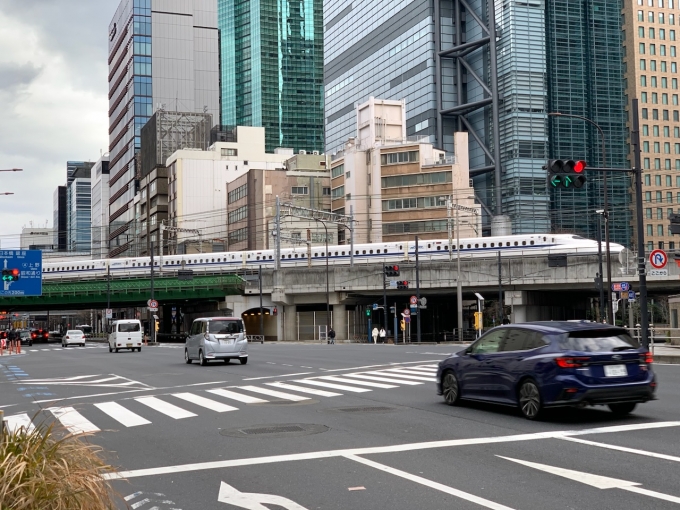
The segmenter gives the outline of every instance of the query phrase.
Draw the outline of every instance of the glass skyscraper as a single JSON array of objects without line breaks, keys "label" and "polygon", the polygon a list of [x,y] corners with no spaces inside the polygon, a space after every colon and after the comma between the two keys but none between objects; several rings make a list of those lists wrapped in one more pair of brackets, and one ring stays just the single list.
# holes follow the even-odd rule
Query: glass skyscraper
[{"label": "glass skyscraper", "polygon": [[267,153],[278,147],[287,147],[297,150],[322,151],[324,145],[323,106],[323,15],[322,0],[218,0],[218,22],[221,40],[221,79],[222,123],[226,125],[256,126],[265,128],[265,142]]}]

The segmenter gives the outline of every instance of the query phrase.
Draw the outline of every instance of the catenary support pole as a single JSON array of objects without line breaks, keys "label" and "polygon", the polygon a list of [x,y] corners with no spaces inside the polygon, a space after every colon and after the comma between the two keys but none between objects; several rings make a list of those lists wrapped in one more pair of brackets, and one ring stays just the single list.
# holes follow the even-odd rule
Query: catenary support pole
[{"label": "catenary support pole", "polygon": [[597,214],[597,225],[598,233],[597,237],[598,245],[598,266],[599,274],[599,299],[600,321],[602,321],[605,316],[605,299],[604,286],[605,284],[603,270],[602,238],[601,214]]},{"label": "catenary support pole", "polygon": [[264,341],[264,324],[263,305],[262,282],[262,267],[260,264],[258,267],[259,297],[259,303],[260,325],[260,334]]},{"label": "catenary support pole", "polygon": [[419,240],[418,236],[415,236],[415,255],[416,277],[416,296],[417,302],[416,306],[417,316],[417,342],[420,343],[421,341],[421,326],[422,316],[420,308],[420,286],[419,263]]},{"label": "catenary support pole", "polygon": [[502,275],[501,252],[502,251],[498,251],[497,255],[498,275],[498,323],[501,324],[503,323],[504,314],[503,313],[503,300]]}]

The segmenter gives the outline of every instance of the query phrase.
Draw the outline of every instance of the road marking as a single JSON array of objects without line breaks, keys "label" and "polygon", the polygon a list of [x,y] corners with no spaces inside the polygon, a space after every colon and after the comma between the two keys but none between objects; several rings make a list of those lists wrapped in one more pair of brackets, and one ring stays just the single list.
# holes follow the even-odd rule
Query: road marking
[{"label": "road marking", "polygon": [[403,471],[354,455],[348,454],[343,457],[379,470],[440,491],[468,501],[492,510],[513,510],[512,508],[471,494],[407,472]]},{"label": "road marking", "polygon": [[13,432],[18,431],[21,427],[25,428],[27,432],[31,432],[35,428],[28,414],[24,413],[18,415],[8,416],[4,418],[6,425],[7,429]]},{"label": "road marking", "polygon": [[238,388],[244,390],[276,397],[281,399],[295,401],[299,401],[310,400],[309,398],[291,394],[254,386],[243,386]]},{"label": "road marking", "polygon": [[568,437],[562,437],[558,439],[584,444],[591,446],[615,450],[629,453],[657,458],[676,462],[680,462],[680,457],[646,451],[619,446],[585,440],[583,439]]},{"label": "road marking", "polygon": [[613,478],[567,469],[516,459],[495,455],[498,457],[542,471],[595,487],[599,489],[609,489],[616,488],[643,495],[676,503],[680,503],[680,498],[675,496],[665,494],[645,489],[639,487],[640,483]]},{"label": "road marking", "polygon": [[190,393],[180,393],[172,395],[173,396],[217,412],[225,412],[238,410],[238,408],[224,404],[220,402],[197,395]]},{"label": "road marking", "polygon": [[61,424],[65,427],[73,434],[79,434],[93,432],[97,432],[101,430],[88,420],[72,407],[55,407],[47,409],[61,422]]},{"label": "road marking", "polygon": [[357,373],[355,374],[344,374],[343,377],[353,378],[357,378],[382,382],[394,383],[406,385],[420,385],[424,382],[419,382],[402,379],[397,378],[393,378],[381,377],[363,374]]},{"label": "road marking", "polygon": [[137,414],[130,411],[116,402],[106,402],[102,403],[97,403],[93,405],[98,408],[106,414],[126,427],[132,427],[148,424],[152,423]]},{"label": "road marking", "polygon": [[408,379],[422,381],[431,382],[436,381],[436,377],[429,377],[413,375],[408,372],[403,371],[399,369],[392,370],[386,370],[375,373],[381,375],[397,375],[400,377]]},{"label": "road marking", "polygon": [[[78,376],[63,378],[29,379],[21,381],[22,384],[41,384],[72,386],[86,386],[106,388],[124,388],[132,386],[136,386],[140,389],[153,389],[149,385],[124,377],[113,374],[108,374],[104,377],[99,374],[95,375]],[[115,383],[111,381],[120,381]]]},{"label": "road marking", "polygon": [[309,379],[302,379],[293,381],[322,387],[358,393],[370,392],[371,390],[363,388],[359,388],[350,386],[333,383],[325,382],[317,380]]},{"label": "road marking", "polygon": [[275,376],[270,376],[251,378],[246,378],[242,380],[244,381],[248,381],[259,380],[270,379],[274,378],[289,377],[305,375],[313,374],[315,372],[303,372],[305,373],[283,374]]},{"label": "road marking", "polygon": [[327,397],[341,396],[341,393],[329,392],[327,391],[309,388],[299,386],[280,382],[276,382],[274,383],[266,383],[267,385],[299,392],[317,395]]},{"label": "road marking", "polygon": [[402,368],[398,370],[408,374],[417,375],[428,377],[432,377],[432,376],[436,375],[436,371],[432,371],[424,369],[418,369],[410,367],[406,368]]},{"label": "road marking", "polygon": [[280,496],[267,494],[251,493],[241,492],[222,481],[221,484],[217,501],[233,506],[249,510],[269,510],[263,504],[278,506],[286,510],[308,510],[287,498]]},{"label": "road marking", "polygon": [[243,395],[238,393],[223,389],[211,389],[206,391],[213,394],[221,396],[225,398],[231,399],[246,403],[265,403],[269,401],[247,395]]},{"label": "road marking", "polygon": [[347,383],[361,386],[365,386],[377,388],[382,388],[386,389],[395,388],[399,386],[374,382],[362,381],[357,381],[350,379],[348,379],[343,376],[323,376],[318,379],[328,380],[340,383],[347,384]]},{"label": "road marking", "polygon": [[133,399],[153,409],[174,419],[180,419],[197,416],[195,413],[190,412],[152,396],[148,397],[140,397]]},{"label": "road marking", "polygon": [[109,473],[102,475],[107,479],[111,480],[217,469],[319,459],[338,457],[349,455],[364,456],[378,454],[404,452],[441,448],[503,443],[562,438],[568,436],[575,436],[612,433],[663,428],[680,427],[680,421],[669,421],[665,422],[653,422],[575,430],[570,430],[486,437],[400,444],[385,446],[339,450],[321,451],[273,456],[226,460],[158,467]]}]

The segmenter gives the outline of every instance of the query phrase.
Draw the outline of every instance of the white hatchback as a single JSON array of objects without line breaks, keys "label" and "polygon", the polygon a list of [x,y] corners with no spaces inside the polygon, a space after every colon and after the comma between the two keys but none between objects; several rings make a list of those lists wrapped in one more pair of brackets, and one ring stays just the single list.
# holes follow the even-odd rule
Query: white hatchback
[{"label": "white hatchback", "polygon": [[66,347],[72,344],[83,346],[85,346],[86,339],[82,331],[78,330],[68,330],[62,338],[62,347]]}]

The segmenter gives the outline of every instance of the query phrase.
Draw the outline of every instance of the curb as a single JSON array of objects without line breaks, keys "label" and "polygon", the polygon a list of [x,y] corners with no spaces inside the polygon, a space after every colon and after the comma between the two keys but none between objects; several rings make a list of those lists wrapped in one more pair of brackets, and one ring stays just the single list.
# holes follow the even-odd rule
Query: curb
[{"label": "curb", "polygon": [[654,355],[653,357],[654,363],[679,364],[680,364],[680,355]]}]

